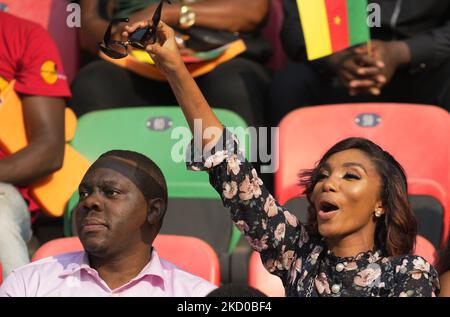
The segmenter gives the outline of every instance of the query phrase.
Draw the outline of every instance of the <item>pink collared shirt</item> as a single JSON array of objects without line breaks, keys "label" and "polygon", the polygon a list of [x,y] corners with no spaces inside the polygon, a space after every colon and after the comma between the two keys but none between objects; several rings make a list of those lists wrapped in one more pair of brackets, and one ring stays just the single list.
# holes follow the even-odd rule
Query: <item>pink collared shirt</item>
[{"label": "pink collared shirt", "polygon": [[111,290],[94,269],[89,266],[88,258],[85,252],[68,253],[40,260],[24,266],[13,271],[0,287],[0,297],[10,296],[29,297],[43,297],[47,296],[58,297],[106,297],[110,296],[125,297],[198,297],[205,296],[217,287],[199,277],[195,276],[180,269],[171,263],[159,258],[157,252],[153,249],[151,260],[136,277],[121,287]]}]

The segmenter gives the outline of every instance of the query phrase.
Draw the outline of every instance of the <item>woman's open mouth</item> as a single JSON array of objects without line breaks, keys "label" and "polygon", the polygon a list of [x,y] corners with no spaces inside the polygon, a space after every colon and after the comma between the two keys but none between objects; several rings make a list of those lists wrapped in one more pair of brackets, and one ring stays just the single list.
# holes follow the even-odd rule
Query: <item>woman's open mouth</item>
[{"label": "woman's open mouth", "polygon": [[331,202],[327,201],[323,201],[319,204],[318,213],[318,218],[319,218],[324,221],[329,220],[335,216],[340,210],[338,206],[335,204]]}]

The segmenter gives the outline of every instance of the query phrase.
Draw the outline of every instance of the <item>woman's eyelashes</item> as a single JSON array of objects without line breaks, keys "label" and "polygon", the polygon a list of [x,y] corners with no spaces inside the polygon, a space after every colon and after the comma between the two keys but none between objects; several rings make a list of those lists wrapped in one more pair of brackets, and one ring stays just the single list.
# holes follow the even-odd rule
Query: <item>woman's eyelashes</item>
[{"label": "woman's eyelashes", "polygon": [[355,173],[347,172],[346,172],[344,176],[345,179],[353,179],[357,180],[361,179],[361,177]]},{"label": "woman's eyelashes", "polygon": [[[343,174],[343,178],[346,179],[356,180],[360,180],[361,178],[357,173],[351,172],[346,172]],[[322,172],[318,174],[316,178],[318,182],[324,180],[324,179],[329,177],[329,173],[325,172]]]}]

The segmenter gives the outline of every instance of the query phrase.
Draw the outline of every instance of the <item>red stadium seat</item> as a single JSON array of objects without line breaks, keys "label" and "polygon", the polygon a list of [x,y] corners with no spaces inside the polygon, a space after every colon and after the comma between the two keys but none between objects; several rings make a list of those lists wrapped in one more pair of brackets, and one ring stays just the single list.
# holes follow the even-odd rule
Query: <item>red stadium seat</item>
[{"label": "red stadium seat", "polygon": [[[165,235],[159,234],[154,242],[154,246],[157,250],[160,257],[175,264],[184,270],[200,277],[218,286],[220,285],[220,273],[219,260],[217,255],[210,245],[203,241],[197,238],[185,236]],[[53,240],[46,243],[39,248],[33,256],[32,261],[34,261],[64,253],[82,251],[83,247],[78,237],[67,237]]]},{"label": "red stadium seat", "polygon": [[434,245],[446,242],[446,235],[450,227],[450,144],[449,140],[450,132],[450,117],[448,112],[438,107],[421,105],[381,103],[369,103],[367,104],[347,104],[309,107],[296,110],[287,115],[279,125],[279,131],[278,156],[279,168],[275,175],[275,193],[280,203],[284,204],[290,200],[300,196],[302,190],[298,185],[298,174],[300,170],[312,168],[321,157],[332,145],[347,137],[365,137],[375,142],[393,155],[404,167],[408,178],[409,194],[430,196],[437,200],[440,209],[443,214],[440,218],[441,228],[430,228],[441,233]]},{"label": "red stadium seat", "polygon": [[265,37],[271,45],[273,51],[273,55],[266,65],[269,68],[273,70],[278,70],[287,62],[287,57],[284,51],[280,38],[280,33],[282,26],[284,16],[282,0],[271,0],[271,4],[269,16],[266,26],[263,28],[262,32]]},{"label": "red stadium seat", "polygon": [[434,265],[436,264],[437,256],[436,250],[432,243],[428,240],[420,235],[418,235],[416,239],[416,246],[414,252],[415,255],[418,255],[423,257],[424,258],[429,262]]},{"label": "red stadium seat", "polygon": [[248,282],[249,286],[253,287],[259,290],[265,294],[271,297],[285,297],[285,291],[280,278],[276,276],[269,273],[265,268],[262,263],[259,252],[253,252],[251,256],[249,261],[248,274]]},{"label": "red stadium seat", "polygon": [[67,5],[71,2],[68,0],[1,0],[0,3],[7,5],[7,12],[15,15],[38,23],[48,30],[58,46],[63,63],[64,69],[69,81],[72,81],[78,69],[79,63],[79,49],[78,44],[77,29],[68,27],[66,22],[67,18],[71,12],[67,12]]}]

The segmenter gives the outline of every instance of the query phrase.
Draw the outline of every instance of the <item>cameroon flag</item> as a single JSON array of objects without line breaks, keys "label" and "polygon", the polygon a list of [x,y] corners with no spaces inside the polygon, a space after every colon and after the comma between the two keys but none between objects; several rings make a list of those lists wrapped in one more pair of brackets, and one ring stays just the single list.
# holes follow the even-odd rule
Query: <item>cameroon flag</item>
[{"label": "cameroon flag", "polygon": [[369,41],[370,37],[369,28],[367,22],[367,0],[297,0],[298,7],[309,60],[317,59],[358,44]]}]

